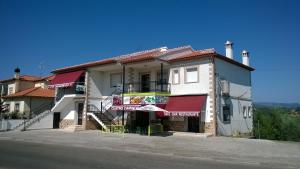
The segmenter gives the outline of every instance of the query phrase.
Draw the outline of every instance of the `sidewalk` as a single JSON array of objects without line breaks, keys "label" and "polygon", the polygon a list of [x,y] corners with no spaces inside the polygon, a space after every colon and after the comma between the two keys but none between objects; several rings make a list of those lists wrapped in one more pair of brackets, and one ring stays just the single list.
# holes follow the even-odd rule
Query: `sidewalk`
[{"label": "sidewalk", "polygon": [[264,140],[245,139],[239,138],[217,137],[202,138],[204,137],[175,136],[177,135],[161,137],[163,136],[144,136],[133,134],[126,134],[100,133],[100,131],[85,131],[73,133],[65,132],[61,130],[35,130],[37,131],[15,132],[10,132],[0,133],[0,140],[10,140],[59,145],[82,147],[95,149],[107,149],[117,151],[124,151],[142,153],[149,153],[166,156],[175,156],[185,158],[204,159],[218,161],[240,163],[260,164],[277,168],[300,168],[300,143],[290,142],[283,142]]}]

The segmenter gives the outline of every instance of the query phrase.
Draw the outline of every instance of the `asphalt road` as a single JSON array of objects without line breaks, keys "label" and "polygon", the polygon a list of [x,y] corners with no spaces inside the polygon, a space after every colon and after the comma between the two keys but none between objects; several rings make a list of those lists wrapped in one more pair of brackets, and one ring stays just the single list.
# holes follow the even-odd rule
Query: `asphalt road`
[{"label": "asphalt road", "polygon": [[228,162],[224,162],[213,160],[207,160],[192,158],[187,158],[172,156],[157,154],[111,150],[103,149],[96,149],[49,144],[31,143],[19,141],[5,140],[0,140],[0,169],[9,169],[13,168],[24,169],[80,169],[101,168],[102,169],[160,169],[158,168],[168,169],[234,169],[267,168],[267,166],[262,166],[250,164],[239,164]]}]

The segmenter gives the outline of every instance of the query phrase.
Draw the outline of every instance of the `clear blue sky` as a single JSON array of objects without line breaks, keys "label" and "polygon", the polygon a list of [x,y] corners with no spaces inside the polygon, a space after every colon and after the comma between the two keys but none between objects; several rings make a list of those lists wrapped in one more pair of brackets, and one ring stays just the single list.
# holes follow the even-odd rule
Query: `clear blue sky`
[{"label": "clear blue sky", "polygon": [[[241,60],[240,53],[244,48],[250,51],[251,56],[250,60],[251,64],[257,70],[252,73],[254,101],[295,102],[300,102],[300,75],[300,58],[299,54],[300,44],[300,14],[299,9],[300,3],[296,1],[248,1],[244,0],[238,1],[224,0],[206,1],[101,1],[53,0],[49,1],[45,0],[0,0],[0,79],[10,78],[13,74],[13,70],[16,66],[20,66],[22,74],[46,75],[53,69],[103,58],[157,47],[166,46],[170,48],[185,45],[192,45],[195,49],[214,48],[220,53],[224,53],[224,44],[227,39],[235,42],[234,51],[235,59]],[[41,63],[45,67],[42,71],[38,68]]]}]

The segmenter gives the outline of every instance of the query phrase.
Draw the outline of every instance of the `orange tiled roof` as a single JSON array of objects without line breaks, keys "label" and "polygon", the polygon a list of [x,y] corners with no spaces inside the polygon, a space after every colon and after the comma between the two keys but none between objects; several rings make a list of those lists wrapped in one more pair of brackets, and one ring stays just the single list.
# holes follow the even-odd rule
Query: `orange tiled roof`
[{"label": "orange tiled roof", "polygon": [[[76,65],[59,69],[54,70],[52,73],[62,73],[80,70],[84,70],[89,67],[102,65],[116,63],[122,63],[124,64],[144,61],[158,59],[163,60],[167,62],[173,62],[186,60],[195,59],[201,57],[208,57],[206,56],[216,57],[236,65],[242,67],[251,71],[255,69],[250,67],[236,61],[232,59],[228,59],[228,58],[222,55],[217,53],[214,49],[195,50],[190,46],[182,46],[184,47],[172,48],[174,49],[160,50],[163,48],[157,48],[149,50],[134,53],[110,58],[98,61],[91,62],[83,64]],[[168,55],[181,50],[188,50],[186,49],[190,50],[190,51],[182,55],[176,55],[178,56],[168,58]]]},{"label": "orange tiled roof", "polygon": [[[21,75],[20,78],[20,80],[25,81],[30,81],[32,82],[46,80],[50,80],[50,81],[55,77],[52,75],[44,77],[40,77],[28,75]],[[1,80],[0,82],[7,82],[11,81],[16,80],[15,78],[11,78],[9,79]]]},{"label": "orange tiled roof", "polygon": [[48,98],[54,97],[55,93],[55,90],[40,88],[42,87],[33,87],[35,88],[30,88],[13,94],[6,96],[2,97],[4,98],[19,97],[50,97]]},{"label": "orange tiled roof", "polygon": [[186,60],[193,59],[204,56],[211,56],[217,53],[216,52],[214,49],[206,49],[202,50],[194,51],[188,54],[172,58],[171,58],[166,61],[172,62]]},{"label": "orange tiled roof", "polygon": [[36,81],[42,79],[39,77],[28,75],[22,75],[21,77],[20,75],[20,80],[29,81]]}]

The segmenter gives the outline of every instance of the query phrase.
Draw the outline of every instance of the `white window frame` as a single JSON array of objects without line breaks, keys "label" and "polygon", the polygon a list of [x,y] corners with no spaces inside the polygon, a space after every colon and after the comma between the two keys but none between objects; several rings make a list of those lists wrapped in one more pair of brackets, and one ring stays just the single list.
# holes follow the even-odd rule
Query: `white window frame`
[{"label": "white window frame", "polygon": [[248,106],[248,117],[251,118],[252,118],[252,106]]},{"label": "white window frame", "polygon": [[247,106],[243,106],[242,109],[243,117],[246,118],[247,118],[248,115],[247,110],[248,110]]},{"label": "white window frame", "polygon": [[8,95],[10,95],[14,93],[14,87],[8,87]]},{"label": "white window frame", "polygon": [[[186,85],[188,83],[198,83],[199,81],[199,67],[197,66],[192,66],[188,67],[185,67],[185,74],[184,72],[185,79],[184,77],[185,80]],[[197,74],[197,80],[196,81],[188,82],[187,79],[187,74],[188,74],[187,70],[189,69],[193,69],[196,68]]]},{"label": "white window frame", "polygon": [[6,111],[9,112],[10,112],[11,108],[10,106],[12,105],[9,103],[5,103],[6,107]]},{"label": "white window frame", "polygon": [[[15,103],[14,106],[14,112],[20,112],[20,103]],[[18,111],[17,108],[16,109],[17,106],[15,105],[18,105]]]},{"label": "white window frame", "polygon": [[[173,69],[172,72],[172,84],[177,85],[175,84],[180,84],[180,69]],[[175,77],[174,79],[175,75],[175,71],[178,71],[178,82],[175,82]]]},{"label": "white window frame", "polygon": [[[120,75],[120,79],[121,77],[120,82],[122,85],[123,76],[122,78],[122,73],[120,72],[118,73],[111,73],[110,76],[110,88],[113,88],[118,86],[114,86],[112,83],[112,76],[115,75]],[[116,85],[116,84],[115,83],[115,85]]]}]

